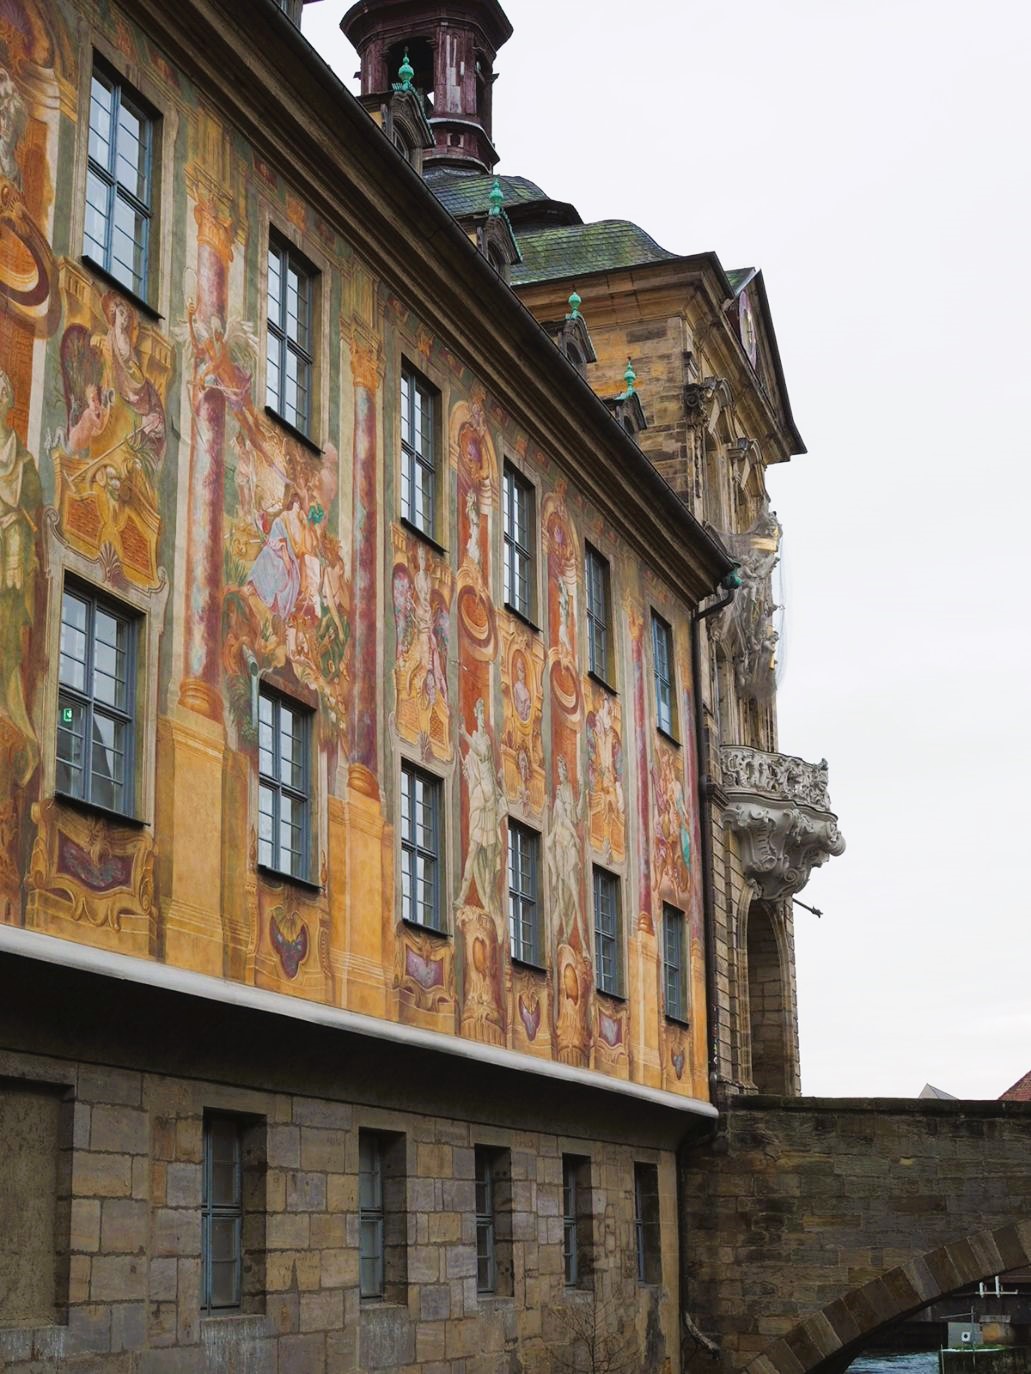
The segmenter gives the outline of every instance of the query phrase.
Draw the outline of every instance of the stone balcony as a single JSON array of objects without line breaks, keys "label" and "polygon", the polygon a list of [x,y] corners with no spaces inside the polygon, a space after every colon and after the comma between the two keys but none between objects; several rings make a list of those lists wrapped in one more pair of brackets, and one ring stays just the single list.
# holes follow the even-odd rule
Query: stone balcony
[{"label": "stone balcony", "polygon": [[725,746],[721,749],[722,789],[726,799],[725,821],[739,840],[744,877],[756,885],[762,898],[773,901],[793,898],[804,888],[814,868],[843,853],[846,845],[830,807],[827,763],[812,764],[798,758],[739,746]]}]

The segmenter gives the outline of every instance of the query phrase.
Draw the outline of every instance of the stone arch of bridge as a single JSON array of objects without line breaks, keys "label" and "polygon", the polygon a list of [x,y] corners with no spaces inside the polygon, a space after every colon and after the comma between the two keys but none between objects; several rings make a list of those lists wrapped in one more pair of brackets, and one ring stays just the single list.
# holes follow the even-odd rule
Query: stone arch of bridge
[{"label": "stone arch of bridge", "polygon": [[983,1231],[925,1252],[840,1297],[803,1320],[745,1366],[743,1374],[837,1374],[883,1330],[962,1288],[1005,1272],[1031,1264],[1031,1221]]}]

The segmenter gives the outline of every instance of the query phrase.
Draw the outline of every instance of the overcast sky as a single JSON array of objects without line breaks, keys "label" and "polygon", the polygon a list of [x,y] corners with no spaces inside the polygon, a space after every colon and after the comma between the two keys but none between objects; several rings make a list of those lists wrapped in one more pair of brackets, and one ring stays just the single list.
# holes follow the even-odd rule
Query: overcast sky
[{"label": "overcast sky", "polygon": [[[1028,280],[1031,2],[1023,0],[688,0],[503,0],[516,34],[499,56],[494,128],[503,173],[526,175],[591,219],[632,218],[673,252],[716,251],[726,267],[763,267],[795,416],[810,453],[768,473],[772,502],[785,527],[786,651],[779,706],[782,751],[830,761],[831,795],[850,848],[813,877],[802,898],[826,914],[796,913],[803,1091],[823,1095],[916,1095],[927,1080],[961,1097],[995,1097],[1031,1067],[1031,901],[1028,896],[1031,675],[1027,586],[1031,461],[1026,404],[1031,296]],[[308,5],[304,32],[349,83],[358,61],[337,30],[345,0]]]}]

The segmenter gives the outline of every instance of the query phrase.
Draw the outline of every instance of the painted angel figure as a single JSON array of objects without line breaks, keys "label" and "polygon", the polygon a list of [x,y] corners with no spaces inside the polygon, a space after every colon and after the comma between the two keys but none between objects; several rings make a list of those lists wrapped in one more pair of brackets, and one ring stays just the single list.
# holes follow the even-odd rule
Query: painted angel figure
[{"label": "painted angel figure", "polygon": [[468,748],[461,765],[467,782],[469,814],[468,853],[458,900],[459,907],[466,903],[471,886],[475,883],[481,905],[495,915],[496,887],[502,848],[501,827],[507,812],[501,776],[495,769],[493,744],[485,725],[485,708],[483,698],[478,698],[475,707],[476,728],[471,734],[463,729],[462,738]]},{"label": "painted angel figure", "polygon": [[217,313],[205,324],[197,318],[197,304],[191,300],[187,307],[187,321],[175,331],[176,338],[185,345],[193,363],[193,378],[191,384],[191,400],[194,410],[205,392],[214,391],[222,394],[250,444],[260,448],[260,437],[254,407],[252,386],[259,354],[258,338],[251,323],[231,317],[226,325]]},{"label": "painted angel figure", "polygon": [[21,191],[22,177],[16,154],[28,120],[28,113],[20,95],[7,69],[0,67],[0,174]]}]

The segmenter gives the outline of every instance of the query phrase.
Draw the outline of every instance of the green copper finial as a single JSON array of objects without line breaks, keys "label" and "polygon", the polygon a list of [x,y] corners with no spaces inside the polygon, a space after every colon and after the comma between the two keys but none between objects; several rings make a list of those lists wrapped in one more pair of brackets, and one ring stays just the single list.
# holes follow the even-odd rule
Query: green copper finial
[{"label": "green copper finial", "polygon": [[624,374],[624,379],[626,383],[627,396],[634,394],[635,390],[635,384],[637,380],[637,375],[634,369],[631,358],[628,357],[626,370]]},{"label": "green copper finial", "polygon": [[500,183],[500,179],[496,177],[492,188],[489,197],[491,207],[490,212],[491,216],[497,217],[501,215],[505,197]]},{"label": "green copper finial", "polygon": [[410,61],[408,50],[406,48],[403,62],[399,70],[399,74],[402,89],[407,91],[411,89],[415,71]]},{"label": "green copper finial", "polygon": [[580,307],[582,303],[582,299],[578,292],[574,289],[568,300],[570,310],[569,319],[576,319],[580,318]]}]

